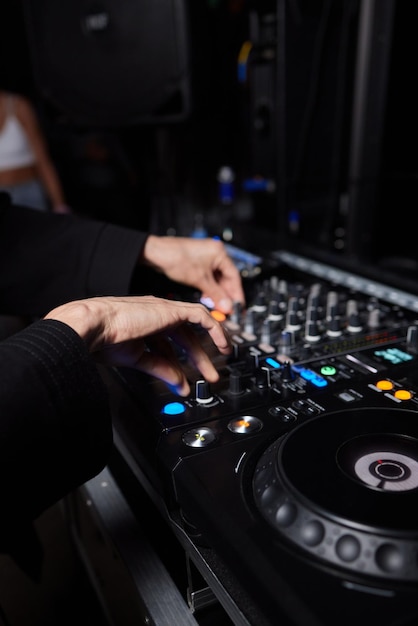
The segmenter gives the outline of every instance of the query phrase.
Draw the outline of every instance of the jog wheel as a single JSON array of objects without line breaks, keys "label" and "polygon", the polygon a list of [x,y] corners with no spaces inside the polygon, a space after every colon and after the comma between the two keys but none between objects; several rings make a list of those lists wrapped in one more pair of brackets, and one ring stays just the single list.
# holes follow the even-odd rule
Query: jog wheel
[{"label": "jog wheel", "polygon": [[365,576],[408,583],[418,581],[418,413],[395,409],[367,408],[330,413],[307,421],[280,438],[263,453],[256,467],[253,479],[253,492],[257,509],[279,535],[296,548],[321,561]]}]

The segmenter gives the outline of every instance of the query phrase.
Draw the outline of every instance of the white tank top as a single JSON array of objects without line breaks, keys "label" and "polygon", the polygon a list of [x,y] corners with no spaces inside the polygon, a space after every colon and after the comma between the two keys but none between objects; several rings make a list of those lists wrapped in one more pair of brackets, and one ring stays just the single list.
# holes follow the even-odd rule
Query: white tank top
[{"label": "white tank top", "polygon": [[26,135],[25,131],[20,122],[14,114],[12,97],[7,98],[7,116],[4,124],[0,131],[0,171],[32,165],[36,162],[35,156]]}]

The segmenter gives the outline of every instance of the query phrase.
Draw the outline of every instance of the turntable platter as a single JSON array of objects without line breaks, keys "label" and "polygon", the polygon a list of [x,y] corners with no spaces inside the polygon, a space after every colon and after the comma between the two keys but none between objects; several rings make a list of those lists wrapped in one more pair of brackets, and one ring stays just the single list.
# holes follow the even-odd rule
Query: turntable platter
[{"label": "turntable platter", "polygon": [[365,408],[329,413],[307,421],[279,439],[265,451],[257,464],[253,480],[253,491],[257,509],[275,530],[295,546],[335,565],[373,576],[410,580],[418,580],[418,509],[416,505],[418,493],[418,414],[412,411],[383,408]]}]

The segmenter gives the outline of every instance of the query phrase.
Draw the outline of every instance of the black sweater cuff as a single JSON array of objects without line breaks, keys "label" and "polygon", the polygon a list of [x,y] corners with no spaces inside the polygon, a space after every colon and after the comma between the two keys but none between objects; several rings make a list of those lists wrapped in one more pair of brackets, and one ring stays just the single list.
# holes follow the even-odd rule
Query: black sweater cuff
[{"label": "black sweater cuff", "polygon": [[68,325],[52,320],[41,320],[0,343],[0,365],[2,372],[0,391],[0,496],[2,500],[3,523],[12,522],[14,518],[32,519],[72,490],[101,471],[108,459],[112,443],[112,428],[107,392],[94,362],[80,337]]}]

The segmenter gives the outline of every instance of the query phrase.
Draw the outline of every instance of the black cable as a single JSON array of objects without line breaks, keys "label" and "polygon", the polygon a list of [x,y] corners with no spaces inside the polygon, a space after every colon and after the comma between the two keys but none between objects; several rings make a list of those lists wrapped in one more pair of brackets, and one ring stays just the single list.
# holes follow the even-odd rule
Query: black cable
[{"label": "black cable", "polygon": [[308,142],[309,134],[312,127],[312,121],[318,95],[319,79],[324,48],[324,43],[327,31],[332,4],[332,0],[325,1],[325,9],[322,14],[318,30],[314,47],[310,85],[308,91],[307,103],[303,117],[296,154],[294,173],[292,179],[292,183],[299,182],[304,165],[304,161],[306,154],[306,146]]}]

